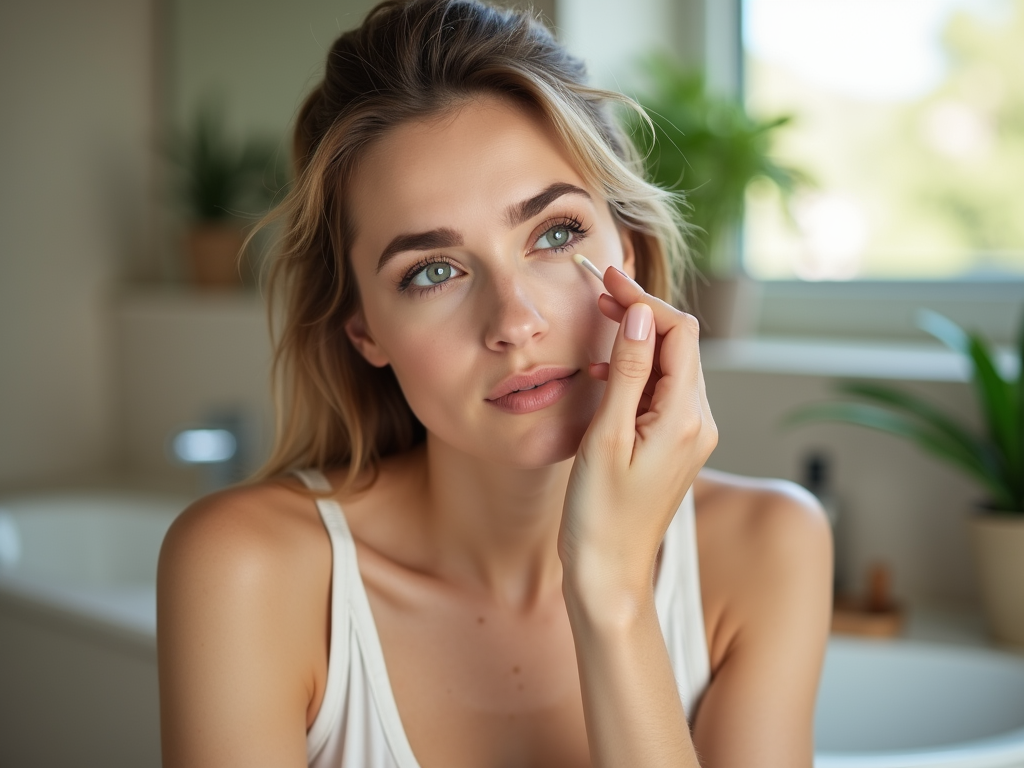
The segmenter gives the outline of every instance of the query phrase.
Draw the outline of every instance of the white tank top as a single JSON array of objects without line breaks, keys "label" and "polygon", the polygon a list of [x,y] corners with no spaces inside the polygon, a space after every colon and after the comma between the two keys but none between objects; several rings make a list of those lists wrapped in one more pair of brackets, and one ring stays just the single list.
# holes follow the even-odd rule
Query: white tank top
[{"label": "white tank top", "polygon": [[[310,768],[419,768],[402,725],[387,672],[383,652],[358,564],[355,544],[339,503],[322,497],[316,503],[332,544],[331,634],[325,692],[321,707],[307,734],[307,760]],[[685,712],[691,717],[708,683],[710,672],[699,580],[692,490],[687,493],[666,533],[655,591],[656,608]],[[312,469],[295,472],[311,490],[328,494],[332,488],[323,475]]]}]

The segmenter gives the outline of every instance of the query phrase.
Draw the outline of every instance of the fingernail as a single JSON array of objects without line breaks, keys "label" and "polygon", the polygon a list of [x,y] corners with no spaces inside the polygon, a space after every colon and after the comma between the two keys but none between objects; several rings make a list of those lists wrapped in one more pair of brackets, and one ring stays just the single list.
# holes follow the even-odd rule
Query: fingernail
[{"label": "fingernail", "polygon": [[648,338],[652,324],[653,316],[653,310],[646,304],[639,303],[630,306],[626,313],[625,320],[624,334],[627,339],[635,341],[644,341]]},{"label": "fingernail", "polygon": [[622,270],[616,267],[611,267],[617,272],[625,278],[631,282],[635,283],[636,281],[626,273]]}]

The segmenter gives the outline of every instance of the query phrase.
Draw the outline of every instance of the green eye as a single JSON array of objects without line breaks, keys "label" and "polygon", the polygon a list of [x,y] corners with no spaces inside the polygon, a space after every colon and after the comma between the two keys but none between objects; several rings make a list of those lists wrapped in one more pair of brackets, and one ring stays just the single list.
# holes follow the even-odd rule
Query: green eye
[{"label": "green eye", "polygon": [[569,243],[572,237],[572,232],[567,226],[556,226],[546,231],[535,243],[535,247],[540,248],[557,248],[562,247]]},{"label": "green eye", "polygon": [[444,262],[436,262],[428,265],[417,274],[411,282],[414,286],[427,287],[445,282],[452,277],[452,266]]}]

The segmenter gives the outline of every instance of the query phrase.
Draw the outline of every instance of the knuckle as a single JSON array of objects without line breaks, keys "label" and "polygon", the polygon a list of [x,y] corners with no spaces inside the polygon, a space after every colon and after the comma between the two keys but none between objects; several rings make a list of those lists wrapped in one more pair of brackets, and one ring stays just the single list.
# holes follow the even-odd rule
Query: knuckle
[{"label": "knuckle", "polygon": [[689,336],[695,339],[699,339],[700,327],[700,323],[694,315],[686,313],[682,313],[681,327],[686,331]]},{"label": "knuckle", "polygon": [[628,379],[646,381],[650,372],[650,364],[646,355],[637,351],[622,351],[616,355],[612,362],[615,372],[621,377]]},{"label": "knuckle", "polygon": [[719,440],[719,433],[716,425],[712,422],[711,426],[706,431],[706,452],[708,456],[714,451],[718,444]]},{"label": "knuckle", "polygon": [[698,452],[705,452],[709,455],[717,445],[719,436],[718,428],[713,419],[708,414],[697,413],[682,420],[678,427],[677,438],[681,444],[696,445]]},{"label": "knuckle", "polygon": [[700,435],[702,426],[700,420],[688,418],[684,420],[680,426],[679,433],[679,439],[685,443],[690,443],[696,440]]}]

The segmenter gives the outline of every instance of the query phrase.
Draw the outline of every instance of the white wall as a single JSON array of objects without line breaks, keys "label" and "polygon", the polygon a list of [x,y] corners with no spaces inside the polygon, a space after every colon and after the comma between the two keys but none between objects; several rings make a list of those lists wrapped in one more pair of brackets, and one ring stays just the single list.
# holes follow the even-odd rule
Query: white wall
[{"label": "white wall", "polygon": [[115,366],[123,472],[157,485],[197,494],[205,489],[202,469],[184,467],[169,460],[168,444],[173,434],[184,427],[211,426],[210,420],[230,413],[242,420],[245,455],[242,462],[246,471],[256,470],[269,453],[273,418],[269,394],[270,347],[266,314],[262,300],[254,294],[137,291],[119,297],[114,312]]},{"label": "white wall", "polygon": [[[223,95],[230,125],[238,132],[261,132],[270,136],[285,137],[305,94],[319,81],[328,49],[339,34],[358,25],[378,0],[293,0],[285,4],[275,0],[169,0],[169,68],[170,116],[175,126],[188,126],[198,104],[210,95]],[[534,6],[548,19],[555,19],[555,0],[510,1],[497,5]]]},{"label": "white wall", "polygon": [[270,0],[170,0],[168,14],[168,39],[170,118],[175,126],[188,126],[200,101],[212,95],[222,98],[230,125],[240,133],[254,132],[283,138],[302,100],[320,76],[328,48],[339,33],[357,25],[374,2],[370,0],[293,0],[287,3]]},{"label": "white wall", "polygon": [[145,249],[149,223],[152,84],[151,3],[138,0],[5,0],[0,7],[0,197],[0,488],[96,470],[107,464],[113,448],[113,429],[108,340],[105,334],[105,300],[117,274],[132,269]]}]

